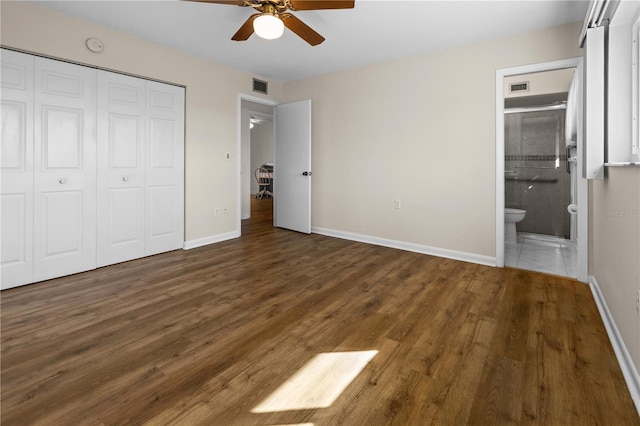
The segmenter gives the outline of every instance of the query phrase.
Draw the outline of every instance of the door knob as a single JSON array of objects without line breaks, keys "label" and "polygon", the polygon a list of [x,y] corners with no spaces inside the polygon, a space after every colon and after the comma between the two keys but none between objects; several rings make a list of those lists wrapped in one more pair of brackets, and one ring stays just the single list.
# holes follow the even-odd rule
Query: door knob
[{"label": "door knob", "polygon": [[304,176],[311,176],[312,174],[312,172],[310,172],[306,171],[301,174]]},{"label": "door knob", "polygon": [[125,182],[129,181],[128,180],[128,178],[129,177],[126,176],[122,177],[122,181]]},{"label": "door knob", "polygon": [[67,181],[67,179],[65,178],[61,178],[59,181],[60,184],[65,184]]}]

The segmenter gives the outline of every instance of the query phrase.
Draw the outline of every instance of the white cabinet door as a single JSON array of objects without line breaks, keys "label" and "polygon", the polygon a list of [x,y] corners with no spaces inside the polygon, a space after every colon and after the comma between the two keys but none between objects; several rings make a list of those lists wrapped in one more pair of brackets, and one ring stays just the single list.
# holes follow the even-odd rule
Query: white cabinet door
[{"label": "white cabinet door", "polygon": [[1,241],[0,289],[4,289],[33,282],[33,129],[34,57],[32,56],[3,49],[1,55],[1,93],[2,97],[1,114],[1,190],[0,207],[1,223],[0,227]]},{"label": "white cabinet door", "polygon": [[148,131],[146,188],[145,219],[145,256],[176,249],[182,248],[184,239],[184,88],[147,81],[147,97]]},{"label": "white cabinet door", "polygon": [[97,243],[97,267],[103,266],[145,256],[144,225],[144,206],[146,135],[146,105],[145,80],[104,71],[98,71],[98,147],[97,218],[98,222]]},{"label": "white cabinet door", "polygon": [[34,282],[96,268],[96,70],[48,59],[36,58],[35,63],[34,157]]}]

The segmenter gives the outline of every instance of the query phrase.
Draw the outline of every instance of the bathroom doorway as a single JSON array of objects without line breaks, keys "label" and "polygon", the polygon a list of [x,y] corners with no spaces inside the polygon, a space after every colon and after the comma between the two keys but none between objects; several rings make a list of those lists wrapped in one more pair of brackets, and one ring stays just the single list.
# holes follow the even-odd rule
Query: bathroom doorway
[{"label": "bathroom doorway", "polygon": [[581,73],[580,58],[576,59],[501,70],[497,74],[496,85],[500,84],[501,93],[497,93],[496,102],[497,143],[497,186],[497,230],[502,225],[496,236],[498,265],[537,271],[587,281],[586,263],[586,183],[580,180],[579,152],[576,120],[567,118],[576,110],[576,90],[572,91],[573,100],[568,98],[574,75]]},{"label": "bathroom doorway", "polygon": [[[505,266],[550,273],[573,278],[577,277],[577,257],[576,236],[571,233],[573,215],[569,211],[569,206],[574,205],[572,178],[575,173],[575,156],[571,156],[572,148],[565,148],[566,91],[563,99],[549,103],[545,100],[538,105],[505,107],[505,227],[516,227],[516,232],[510,234],[507,228],[505,234]],[[507,98],[506,101],[519,101],[524,98]],[[532,78],[531,74],[517,77]]]}]

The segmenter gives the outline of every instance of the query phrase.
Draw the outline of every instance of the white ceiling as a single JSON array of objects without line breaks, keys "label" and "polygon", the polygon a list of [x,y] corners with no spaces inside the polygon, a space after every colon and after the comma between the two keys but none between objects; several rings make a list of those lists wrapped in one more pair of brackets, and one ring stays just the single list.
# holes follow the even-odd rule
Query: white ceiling
[{"label": "white ceiling", "polygon": [[356,0],[354,10],[297,11],[293,13],[327,39],[323,44],[313,47],[286,29],[282,39],[267,41],[253,35],[245,43],[229,40],[243,22],[254,12],[252,8],[174,0],[108,1],[87,0],[83,1],[36,1],[35,3],[133,35],[274,80],[287,81],[447,48],[583,20],[588,0],[558,1],[554,0],[496,1]]}]

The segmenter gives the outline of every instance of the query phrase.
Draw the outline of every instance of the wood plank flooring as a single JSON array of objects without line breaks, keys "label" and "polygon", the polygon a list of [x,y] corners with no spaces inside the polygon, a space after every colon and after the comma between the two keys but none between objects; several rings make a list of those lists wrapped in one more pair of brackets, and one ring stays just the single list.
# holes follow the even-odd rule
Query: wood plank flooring
[{"label": "wood plank flooring", "polygon": [[[600,425],[640,425],[639,420],[588,287],[572,280],[511,269],[499,269],[336,239],[314,234],[309,236],[271,227],[270,217],[271,200],[254,200],[253,219],[242,224],[242,238],[187,251],[176,251],[11,290],[1,292],[1,425],[274,425],[278,424],[349,425],[487,425],[491,424]],[[308,406],[263,413],[251,411],[319,353],[379,351],[328,407]],[[336,379],[333,374],[325,374],[323,381]]]}]

